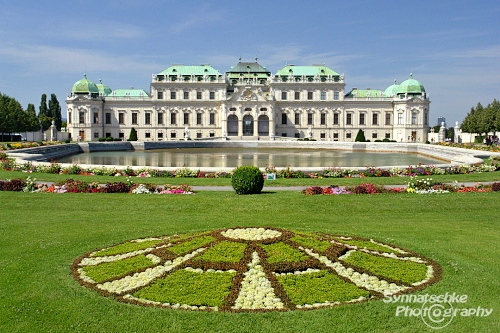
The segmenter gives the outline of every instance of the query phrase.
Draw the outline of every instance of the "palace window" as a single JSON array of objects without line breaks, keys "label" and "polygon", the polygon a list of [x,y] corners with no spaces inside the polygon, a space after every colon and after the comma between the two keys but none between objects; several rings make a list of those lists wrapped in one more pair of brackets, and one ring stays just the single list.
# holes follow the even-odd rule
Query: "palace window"
[{"label": "palace window", "polygon": [[320,133],[320,139],[325,139],[326,137],[326,133]]},{"label": "palace window", "polygon": [[339,134],[337,133],[333,133],[333,138],[334,140],[338,140],[339,136]]},{"label": "palace window", "polygon": [[99,113],[95,112],[93,114],[93,122],[94,124],[98,124],[99,123],[98,118],[98,114]]},{"label": "palace window", "polygon": [[203,99],[202,98],[202,92],[198,91],[196,93],[196,98],[199,100]]},{"label": "palace window", "polygon": [[158,113],[158,118],[157,116],[158,123],[159,125],[163,124],[163,113]]},{"label": "palace window", "polygon": [[308,91],[307,94],[307,96],[308,100],[312,100],[313,98],[313,92],[312,91]]},{"label": "palace window", "polygon": [[176,113],[171,113],[171,117],[170,122],[171,125],[176,125]]},{"label": "palace window", "polygon": [[339,125],[339,113],[334,113],[333,116],[333,124],[335,125]]},{"label": "palace window", "polygon": [[157,99],[163,99],[163,92],[159,91],[157,93]]},{"label": "palace window", "polygon": [[347,113],[346,116],[346,125],[352,125],[352,113]]},{"label": "palace window", "polygon": [[360,113],[359,116],[359,124],[361,125],[365,125],[365,113]]},{"label": "palace window", "polygon": [[287,100],[287,92],[283,91],[281,93],[281,99],[283,100]]},{"label": "palace window", "polygon": [[351,139],[352,135],[351,132],[347,132],[349,133],[346,133],[346,139]]},{"label": "palace window", "polygon": [[146,125],[150,125],[151,123],[151,113],[147,112],[146,114],[145,112],[145,123]]},{"label": "palace window", "polygon": [[377,132],[373,132],[372,135],[372,139],[377,139],[378,135],[377,136]]},{"label": "palace window", "polygon": [[196,116],[196,121],[197,125],[201,125],[202,123],[202,115],[201,113],[197,113]]},{"label": "palace window", "polygon": [[340,92],[336,91],[334,93],[334,100],[339,100],[339,93]]},{"label": "palace window", "polygon": [[282,113],[281,122],[284,126],[285,125],[287,124],[287,115],[284,113]]},{"label": "palace window", "polygon": [[124,124],[124,122],[125,114],[122,112],[120,112],[119,115],[119,124]]},{"label": "palace window", "polygon": [[210,100],[214,100],[215,98],[215,92],[211,91],[209,94],[209,96]]},{"label": "palace window", "polygon": [[69,124],[73,123],[71,121],[72,117],[72,113],[70,112],[68,112],[68,121],[67,119],[68,124]]},{"label": "palace window", "polygon": [[391,125],[391,115],[388,111],[385,115],[385,125]]},{"label": "palace window", "polygon": [[236,111],[236,108],[232,107],[228,110],[232,111]]},{"label": "palace window", "polygon": [[210,132],[209,135],[209,137],[215,137],[215,133],[214,132]]},{"label": "palace window", "polygon": [[378,115],[379,114],[375,113],[373,114],[372,115],[372,124],[374,125],[378,125]]},{"label": "palace window", "polygon": [[105,123],[107,124],[111,124],[111,113],[107,112],[106,114],[105,112]]},{"label": "palace window", "polygon": [[183,113],[183,124],[187,125],[188,123],[189,125],[189,114],[187,113]]},{"label": "palace window", "polygon": [[326,92],[325,91],[321,91],[321,92],[320,96],[321,100],[326,100]]},{"label": "palace window", "polygon": [[176,132],[171,132],[170,134],[170,138],[173,139],[177,138],[176,137]]},{"label": "palace window", "polygon": [[391,137],[391,136],[390,132],[386,132],[385,134],[385,138],[388,139],[392,138]]},{"label": "palace window", "polygon": [[398,113],[398,125],[402,125],[403,123],[403,113]]},{"label": "palace window", "polygon": [[85,122],[85,113],[83,112],[79,112],[79,122],[80,124],[84,124]]},{"label": "palace window", "polygon": [[428,125],[428,116],[427,112],[424,112],[424,125]]},{"label": "palace window", "polygon": [[202,133],[201,132],[197,132],[196,135],[196,137],[199,138],[197,139],[202,138]]},{"label": "palace window", "polygon": [[313,115],[312,113],[308,113],[308,125],[312,125],[313,123]]},{"label": "palace window", "polygon": [[150,132],[146,132],[145,134],[145,138],[149,139],[151,136]]},{"label": "palace window", "polygon": [[299,113],[295,113],[294,117],[295,119],[294,118],[295,122],[294,120],[295,125],[299,125],[300,123],[300,115]]},{"label": "palace window", "polygon": [[300,92],[298,91],[297,90],[294,94],[294,99],[296,100],[300,100]]},{"label": "palace window", "polygon": [[210,125],[214,125],[215,123],[215,113],[211,112],[213,113],[210,113],[209,117],[209,121]]},{"label": "palace window", "polygon": [[320,124],[322,125],[326,125],[326,115],[325,113],[321,113],[320,118]]},{"label": "palace window", "polygon": [[99,137],[99,133],[98,132],[94,132],[93,135],[94,139],[98,139]]},{"label": "palace window", "polygon": [[189,92],[188,91],[184,91],[183,94],[183,99],[187,100],[188,98],[189,100]]},{"label": "palace window", "polygon": [[138,114],[137,112],[133,112],[132,115],[132,124],[138,124]]},{"label": "palace window", "polygon": [[159,140],[163,139],[163,133],[161,132],[158,133],[158,138]]},{"label": "palace window", "polygon": [[175,91],[171,91],[170,95],[170,99],[175,100],[176,98],[176,92]]},{"label": "palace window", "polygon": [[416,112],[412,112],[412,119],[411,121],[412,125],[416,125],[417,123],[417,114]]}]

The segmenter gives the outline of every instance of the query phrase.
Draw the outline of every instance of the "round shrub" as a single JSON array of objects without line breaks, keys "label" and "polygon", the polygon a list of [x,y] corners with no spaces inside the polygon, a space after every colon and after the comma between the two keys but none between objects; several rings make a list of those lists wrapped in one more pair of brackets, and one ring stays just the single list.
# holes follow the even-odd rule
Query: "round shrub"
[{"label": "round shrub", "polygon": [[241,166],[236,168],[234,172],[232,177],[231,182],[233,188],[237,194],[259,194],[263,188],[264,182],[264,178],[262,173],[258,167],[252,166]]}]

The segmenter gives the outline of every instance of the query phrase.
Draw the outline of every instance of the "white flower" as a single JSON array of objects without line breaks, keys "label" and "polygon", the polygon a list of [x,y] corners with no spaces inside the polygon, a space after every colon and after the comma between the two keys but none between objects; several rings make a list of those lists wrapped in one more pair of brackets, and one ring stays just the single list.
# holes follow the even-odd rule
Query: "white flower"
[{"label": "white flower", "polygon": [[244,273],[244,277],[241,286],[240,292],[235,302],[234,309],[282,309],[284,305],[279,298],[275,296],[274,290],[264,271],[262,266],[260,264],[260,260],[257,252],[252,252],[252,261],[248,264],[249,270]]},{"label": "white flower", "polygon": [[240,229],[228,229],[220,233],[225,237],[234,239],[255,240],[261,240],[279,237],[282,233],[278,231],[270,229],[258,228],[244,228]]}]

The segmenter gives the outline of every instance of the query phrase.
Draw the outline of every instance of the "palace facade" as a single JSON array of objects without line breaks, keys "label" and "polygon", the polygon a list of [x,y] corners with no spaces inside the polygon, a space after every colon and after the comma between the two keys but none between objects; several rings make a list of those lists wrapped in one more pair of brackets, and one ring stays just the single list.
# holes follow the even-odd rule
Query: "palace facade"
[{"label": "palace facade", "polygon": [[139,141],[155,141],[193,139],[216,139],[273,140],[278,138],[309,138],[317,140],[354,141],[359,130],[363,130],[366,139],[371,141],[387,139],[402,142],[426,142],[429,129],[429,97],[423,85],[412,77],[399,84],[395,82],[384,90],[354,88],[346,93],[344,76],[323,65],[301,66],[287,65],[274,74],[258,63],[256,58],[255,62],[240,62],[223,74],[209,65],[192,66],[174,65],[157,74],[153,74],[149,92],[139,89],[111,89],[102,83],[96,84],[86,77],[76,82],[67,100],[67,110],[68,130],[73,140],[92,141],[107,137],[128,139],[131,129],[135,128]]}]

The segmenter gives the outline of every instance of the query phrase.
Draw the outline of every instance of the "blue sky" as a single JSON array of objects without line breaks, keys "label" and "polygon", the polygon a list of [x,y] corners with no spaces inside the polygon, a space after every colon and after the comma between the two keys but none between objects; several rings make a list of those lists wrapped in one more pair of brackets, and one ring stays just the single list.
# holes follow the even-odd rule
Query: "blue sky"
[{"label": "blue sky", "polygon": [[465,1],[456,0],[430,1],[248,1],[128,1],[29,1],[1,1],[0,40],[0,92],[15,98],[25,107],[32,102],[38,111],[41,95],[55,93],[65,110],[65,99],[73,84],[87,73],[87,77],[98,84],[100,78],[112,89],[135,87],[148,91],[152,74],[161,72],[172,64],[198,65],[208,63],[223,73],[238,63],[239,56],[244,61],[257,61],[274,73],[287,63],[299,65],[324,64],[339,73],[345,74],[346,92],[353,88],[386,89],[396,79],[399,84],[411,75],[425,86],[431,101],[431,125],[436,124],[439,116],[446,117],[448,127],[461,120],[479,102],[485,105],[500,97],[500,4],[499,0]]}]

